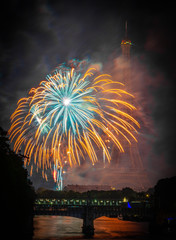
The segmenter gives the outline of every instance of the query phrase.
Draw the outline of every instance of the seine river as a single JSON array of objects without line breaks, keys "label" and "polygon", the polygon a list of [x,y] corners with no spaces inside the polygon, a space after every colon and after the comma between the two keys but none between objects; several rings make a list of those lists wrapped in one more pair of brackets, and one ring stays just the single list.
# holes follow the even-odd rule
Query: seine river
[{"label": "seine river", "polygon": [[[33,239],[36,240],[82,240],[86,239],[82,232],[82,228],[83,220],[75,218],[70,217],[56,216],[34,216],[34,235]],[[148,232],[148,223],[142,223],[118,220],[117,218],[112,218],[102,217],[95,220],[94,223],[95,233],[94,237],[88,239],[99,239],[106,240],[110,239],[127,240],[135,239],[140,240],[147,240],[151,239]]]}]

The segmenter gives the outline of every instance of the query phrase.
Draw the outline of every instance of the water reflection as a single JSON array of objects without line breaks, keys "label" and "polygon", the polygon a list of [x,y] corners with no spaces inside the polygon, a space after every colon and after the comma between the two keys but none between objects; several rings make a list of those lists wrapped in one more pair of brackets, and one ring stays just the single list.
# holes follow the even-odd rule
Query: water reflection
[{"label": "water reflection", "polygon": [[[53,216],[35,216],[34,221],[34,235],[33,240],[63,240],[80,239],[82,240],[86,238],[82,233],[82,228],[83,220],[71,217]],[[119,239],[127,240],[132,239],[148,240],[148,223],[138,223],[125,221],[121,221],[115,218],[100,217],[102,218],[97,219],[94,221],[95,233],[94,237],[90,239],[101,239],[105,240],[112,239]]]}]

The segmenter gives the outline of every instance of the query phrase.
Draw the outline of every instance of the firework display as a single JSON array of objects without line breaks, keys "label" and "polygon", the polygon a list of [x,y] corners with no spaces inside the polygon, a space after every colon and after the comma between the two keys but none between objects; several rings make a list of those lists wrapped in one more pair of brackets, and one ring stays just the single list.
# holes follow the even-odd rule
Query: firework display
[{"label": "firework display", "polygon": [[82,62],[78,61],[67,66],[63,65],[59,66],[52,74],[47,75],[46,80],[42,81],[37,88],[32,88],[29,92],[28,97],[20,99],[17,104],[17,107],[11,117],[11,126],[8,132],[11,141],[14,145],[14,151],[18,153],[20,150],[27,158],[26,163],[32,166],[34,165],[38,168],[42,168],[45,178],[45,171],[53,166],[57,166],[62,170],[66,157],[70,166],[81,164],[82,161],[89,158],[93,164],[98,161],[97,153],[100,149],[104,156],[103,158],[110,162],[111,156],[108,147],[109,142],[116,146],[120,152],[124,151],[121,140],[126,141],[131,145],[131,141],[137,141],[135,136],[137,132],[136,127],[140,127],[138,122],[129,114],[136,108],[124,99],[134,98],[131,94],[125,91],[123,84],[112,79],[110,75],[106,74],[100,74],[98,70],[93,66],[88,67]]}]

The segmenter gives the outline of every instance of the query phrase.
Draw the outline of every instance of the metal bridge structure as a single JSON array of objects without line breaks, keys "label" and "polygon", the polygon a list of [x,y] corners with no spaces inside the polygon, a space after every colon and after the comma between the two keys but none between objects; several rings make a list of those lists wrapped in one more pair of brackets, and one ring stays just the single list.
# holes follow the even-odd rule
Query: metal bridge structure
[{"label": "metal bridge structure", "polygon": [[90,236],[94,234],[94,219],[104,216],[109,217],[119,218],[120,220],[139,221],[148,221],[151,217],[151,213],[152,213],[150,204],[146,201],[140,202],[142,201],[137,201],[125,202],[117,200],[110,200],[104,199],[100,200],[94,199],[46,199],[40,198],[35,201],[34,212],[35,215],[49,215],[68,216],[83,219],[83,223],[82,232],[86,235],[90,235]]}]

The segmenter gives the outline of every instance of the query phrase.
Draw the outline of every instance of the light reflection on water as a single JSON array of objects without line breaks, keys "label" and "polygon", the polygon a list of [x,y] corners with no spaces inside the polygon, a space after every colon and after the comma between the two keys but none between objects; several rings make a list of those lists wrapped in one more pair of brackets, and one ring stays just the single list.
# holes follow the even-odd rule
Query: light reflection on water
[{"label": "light reflection on water", "polygon": [[[77,240],[75,239],[83,240],[86,238],[82,233],[83,220],[71,217],[55,216],[34,216],[34,235],[33,239],[36,240]],[[121,221],[115,218],[102,217],[95,220],[94,223],[95,233],[94,237],[88,239],[100,239],[105,240],[112,239],[127,240],[134,239],[141,240],[145,240],[149,239],[148,236],[148,223],[141,223],[125,221]]]}]

